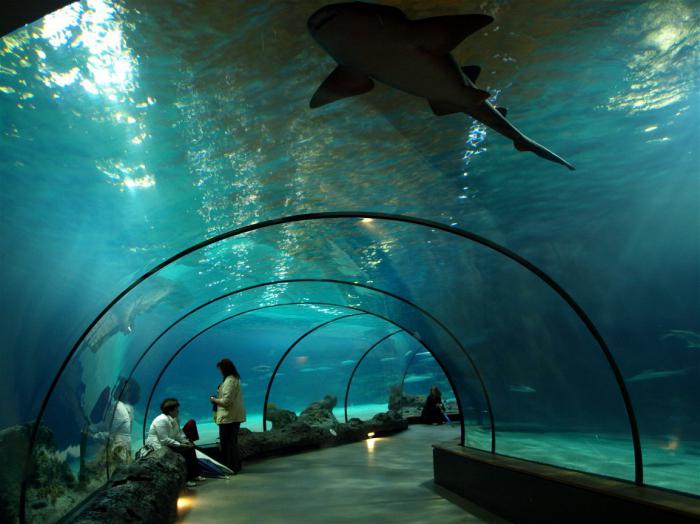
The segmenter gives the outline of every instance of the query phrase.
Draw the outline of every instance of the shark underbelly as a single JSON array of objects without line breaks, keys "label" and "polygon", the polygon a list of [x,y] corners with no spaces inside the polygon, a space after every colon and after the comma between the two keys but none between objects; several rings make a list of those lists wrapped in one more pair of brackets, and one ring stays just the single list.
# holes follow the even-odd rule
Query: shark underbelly
[{"label": "shark underbelly", "polygon": [[365,50],[363,46],[354,49],[352,53],[340,53],[333,55],[337,62],[355,72],[372,78],[377,81],[404,92],[430,100],[462,104],[466,103],[464,95],[466,87],[456,64],[447,58],[437,60],[416,49],[410,47],[385,44],[369,46]]}]

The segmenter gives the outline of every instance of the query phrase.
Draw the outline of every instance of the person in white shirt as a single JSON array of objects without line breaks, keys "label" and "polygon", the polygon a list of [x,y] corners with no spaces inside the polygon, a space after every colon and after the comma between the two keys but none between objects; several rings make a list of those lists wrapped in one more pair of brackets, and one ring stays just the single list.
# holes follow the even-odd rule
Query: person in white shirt
[{"label": "person in white shirt", "polygon": [[[131,442],[132,424],[134,416],[134,406],[138,401],[140,397],[140,386],[133,380],[127,381],[122,378],[119,387],[115,388],[113,394],[114,398],[117,402],[115,407],[110,434],[110,456],[113,464],[124,464],[131,461]],[[121,392],[121,398],[119,398],[118,392]]]},{"label": "person in white shirt", "polygon": [[200,474],[200,470],[195,451],[194,444],[188,440],[180,428],[179,415],[179,402],[174,398],[167,398],[161,403],[160,407],[162,414],[156,417],[150,426],[149,433],[145,443],[156,449],[167,446],[173,451],[181,455],[185,458],[187,466],[187,474],[188,486],[192,485],[193,481],[200,481],[205,479]]}]

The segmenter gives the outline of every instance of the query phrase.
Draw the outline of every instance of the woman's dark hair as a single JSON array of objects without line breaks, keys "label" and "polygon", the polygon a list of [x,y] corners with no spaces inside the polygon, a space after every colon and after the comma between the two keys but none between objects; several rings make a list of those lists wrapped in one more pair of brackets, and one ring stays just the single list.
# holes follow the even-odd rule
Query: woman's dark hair
[{"label": "woman's dark hair", "polygon": [[231,375],[240,380],[240,375],[235,366],[231,360],[227,358],[222,358],[216,365],[221,371],[224,377],[227,377]]},{"label": "woman's dark hair", "polygon": [[128,380],[124,377],[120,377],[117,387],[114,388],[113,395],[114,400],[119,400],[119,396],[121,395],[121,400],[128,404],[134,404],[138,402],[140,398],[140,385],[133,379]]},{"label": "woman's dark hair", "polygon": [[175,408],[179,407],[179,403],[177,399],[173,398],[167,398],[160,403],[160,409],[163,414],[170,414]]}]

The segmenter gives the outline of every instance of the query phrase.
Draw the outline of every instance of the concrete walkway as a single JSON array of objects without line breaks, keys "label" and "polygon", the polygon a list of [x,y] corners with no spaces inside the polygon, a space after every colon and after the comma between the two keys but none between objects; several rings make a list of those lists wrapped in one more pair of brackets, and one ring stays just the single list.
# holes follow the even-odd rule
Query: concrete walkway
[{"label": "concrete walkway", "polygon": [[181,496],[179,522],[200,524],[237,523],[348,523],[367,522],[436,523],[440,524],[485,522],[500,523],[504,521],[433,484],[432,442],[456,440],[460,434],[458,426],[416,426],[398,435],[284,457],[272,458],[244,464],[243,473],[226,480],[207,480]]}]

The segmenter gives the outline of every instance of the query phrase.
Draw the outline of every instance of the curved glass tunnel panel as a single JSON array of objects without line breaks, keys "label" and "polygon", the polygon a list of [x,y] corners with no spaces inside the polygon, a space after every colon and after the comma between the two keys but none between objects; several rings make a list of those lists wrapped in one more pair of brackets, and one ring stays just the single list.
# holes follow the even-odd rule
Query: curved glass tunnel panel
[{"label": "curved glass tunnel panel", "polygon": [[[456,400],[449,381],[437,362],[433,359],[434,368],[427,374],[407,373],[411,362],[417,354],[430,354],[421,342],[406,332],[401,331],[382,341],[369,352],[359,365],[348,390],[348,418],[355,416],[363,419],[361,406],[368,404],[385,405],[371,400],[388,396],[388,409],[401,412],[404,417],[419,417],[425,401],[425,393],[432,386],[437,386],[445,393],[444,400],[449,403],[448,412],[459,415]],[[422,396],[412,394],[406,386],[406,378],[411,386],[417,382],[423,383]],[[488,445],[490,450],[490,434]]]},{"label": "curved glass tunnel panel", "polygon": [[[438,387],[442,393],[442,398],[448,413],[457,413],[456,399],[448,381],[439,365],[435,360],[430,352],[421,346],[407,359],[403,375],[403,391],[407,396],[426,397],[433,386]],[[468,419],[475,421],[482,412],[478,407],[483,405],[483,401],[476,401],[472,399],[463,399],[464,407]],[[410,416],[420,416],[420,409],[410,411]]]},{"label": "curved glass tunnel panel", "polygon": [[[215,363],[225,357],[233,360],[241,376],[247,419],[241,426],[254,431],[262,431],[263,406],[266,389],[274,368],[285,350],[300,336],[320,323],[351,311],[338,308],[334,311],[327,307],[322,310],[317,306],[281,305],[276,307],[250,312],[223,322],[190,342],[172,361],[155,389],[152,402],[146,420],[150,422],[158,413],[160,400],[167,397],[177,397],[181,403],[181,422],[195,418],[199,429],[200,445],[214,443],[218,437],[218,428],[213,422],[209,395],[216,395],[216,389],[221,380],[220,372],[215,368]],[[142,433],[134,433],[140,439]]]},{"label": "curved glass tunnel panel", "polygon": [[[339,421],[344,421],[344,396],[352,368],[342,362],[357,361],[364,351],[377,340],[394,331],[396,327],[382,319],[368,314],[361,314],[356,316],[340,318],[335,322],[320,327],[298,342],[282,363],[272,385],[268,405],[268,418],[274,428],[276,424],[275,412],[284,411],[293,411],[298,417],[309,407],[308,416],[315,417],[317,413],[311,405],[322,400],[325,406],[330,407],[336,420],[314,419],[314,423],[331,428]],[[374,414],[387,411],[388,392],[373,403],[362,406],[363,418],[371,418]]]},{"label": "curved glass tunnel panel", "polygon": [[[162,367],[169,351],[194,333],[208,315],[205,304],[233,291],[253,287],[261,305],[274,303],[295,287],[294,283],[262,287],[264,283],[282,279],[309,278],[338,279],[384,290],[418,303],[452,332],[474,360],[490,396],[498,433],[497,452],[631,479],[633,468],[627,421],[612,374],[598,346],[564,302],[538,278],[501,255],[458,236],[420,225],[379,219],[333,218],[274,225],[223,240],[185,255],[131,290],[103,317],[85,339],[51,397],[43,424],[54,430],[60,425],[61,445],[80,449],[84,419],[106,385],[117,385],[119,377],[132,368],[145,348],[176,320],[197,307],[203,306],[160,338],[147,358],[137,380],[142,385]],[[339,283],[306,287],[303,295],[310,300],[327,300],[350,305],[372,303],[372,310],[410,327],[432,349],[451,374],[460,399],[473,387],[473,372],[465,355],[454,347],[438,325],[411,306],[394,297]],[[72,408],[74,421],[69,425],[61,415]],[[80,409],[59,405],[68,399]],[[90,385],[82,395],[80,381]],[[581,438],[587,443],[584,453],[580,449]],[[532,431],[539,432],[537,441],[531,440]]]},{"label": "curved glass tunnel panel", "polygon": [[[390,410],[402,412],[401,397],[401,380],[407,361],[416,349],[424,347],[412,336],[404,331],[396,331],[395,326],[389,326],[386,334],[367,341],[361,354],[342,361],[341,365],[355,371],[346,386],[347,396],[347,418],[368,419],[380,412]],[[358,360],[365,355],[361,362]]]}]

